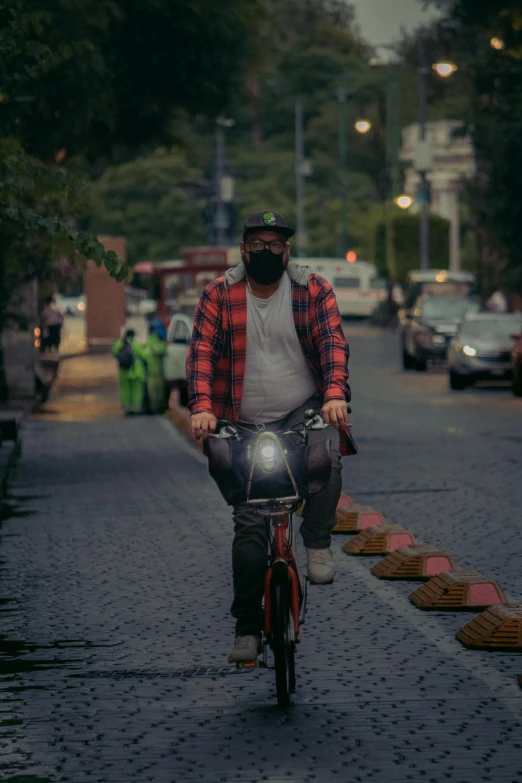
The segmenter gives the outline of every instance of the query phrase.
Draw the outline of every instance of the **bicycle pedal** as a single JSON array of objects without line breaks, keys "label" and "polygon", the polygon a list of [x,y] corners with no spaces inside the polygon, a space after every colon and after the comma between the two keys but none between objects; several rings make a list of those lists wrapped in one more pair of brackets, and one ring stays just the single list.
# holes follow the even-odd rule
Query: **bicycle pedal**
[{"label": "bicycle pedal", "polygon": [[236,668],[239,669],[252,669],[261,666],[261,662],[259,661],[246,661],[242,662],[236,662]]}]

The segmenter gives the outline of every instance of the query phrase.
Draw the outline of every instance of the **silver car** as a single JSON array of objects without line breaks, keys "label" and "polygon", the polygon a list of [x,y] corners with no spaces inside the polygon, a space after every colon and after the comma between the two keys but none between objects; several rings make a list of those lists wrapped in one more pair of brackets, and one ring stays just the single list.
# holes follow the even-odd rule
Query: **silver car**
[{"label": "silver car", "polygon": [[521,313],[503,314],[487,312],[488,313],[469,313],[463,320],[449,346],[448,353],[449,386],[454,390],[462,390],[476,381],[493,379],[508,380],[512,377],[511,353],[513,341],[510,334],[521,330],[522,318]]}]

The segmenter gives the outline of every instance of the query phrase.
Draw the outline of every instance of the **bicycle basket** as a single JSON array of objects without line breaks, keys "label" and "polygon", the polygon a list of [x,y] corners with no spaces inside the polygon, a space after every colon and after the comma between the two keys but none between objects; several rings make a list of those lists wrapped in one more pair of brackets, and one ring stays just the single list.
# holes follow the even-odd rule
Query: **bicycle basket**
[{"label": "bicycle basket", "polygon": [[320,491],[327,485],[331,470],[331,440],[309,445],[298,436],[289,438],[277,433],[263,432],[243,435],[239,438],[210,438],[207,444],[210,472],[226,502],[231,506],[246,502],[259,503],[265,501],[286,499],[293,500],[304,498]]}]

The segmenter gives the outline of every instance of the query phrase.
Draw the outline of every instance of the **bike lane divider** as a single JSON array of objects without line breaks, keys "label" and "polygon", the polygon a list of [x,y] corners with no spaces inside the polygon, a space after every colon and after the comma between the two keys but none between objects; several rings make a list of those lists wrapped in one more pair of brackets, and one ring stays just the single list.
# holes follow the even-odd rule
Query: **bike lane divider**
[{"label": "bike lane divider", "polygon": [[337,508],[336,515],[337,522],[332,531],[334,533],[357,533],[370,527],[379,526],[383,526],[385,522],[384,516],[371,507],[351,502],[353,503],[343,506]]},{"label": "bike lane divider", "polygon": [[[379,578],[400,581],[424,581],[423,585],[408,597],[410,602],[418,608],[439,611],[485,611],[469,622],[455,634],[455,639],[469,649],[480,649],[493,651],[522,652],[522,604],[510,603],[501,587],[494,581],[471,569],[461,569],[449,554],[429,545],[418,544],[413,533],[398,526],[389,525],[380,512],[370,509],[371,513],[378,514],[383,521],[383,525],[377,525],[364,529],[341,548],[350,555],[387,555],[369,570],[362,568],[366,581],[371,580],[370,574]],[[385,540],[391,527],[406,532],[414,539],[405,545],[394,546],[393,542]],[[350,498],[351,503],[338,507],[337,518],[345,519],[349,509],[356,510],[356,517],[370,508],[359,505]],[[489,685],[500,676],[495,670],[485,671],[479,677]],[[341,532],[358,532],[345,521]],[[516,679],[522,689],[522,674]]]},{"label": "bike lane divider", "polygon": [[[472,649],[481,649],[513,652],[514,651],[522,651],[522,604],[515,604],[508,603],[492,605],[481,614],[470,621],[456,633],[456,639],[466,647]],[[518,679],[522,686],[522,675]]]},{"label": "bike lane divider", "polygon": [[358,535],[343,546],[343,551],[350,555],[375,555],[388,554],[400,547],[418,544],[414,534],[399,525],[384,524],[384,525],[373,526],[361,531]]},{"label": "bike lane divider", "polygon": [[454,634],[448,631],[447,623],[439,621],[439,612],[429,612],[415,611],[407,596],[397,590],[397,583],[376,578],[370,571],[362,558],[351,557],[338,560],[339,577],[356,580],[382,604],[389,607],[391,613],[399,617],[443,654],[449,656],[484,684],[498,702],[520,721],[522,717],[522,691],[513,675],[502,671],[465,648],[457,640]]},{"label": "bike lane divider", "polygon": [[381,579],[419,581],[425,581],[442,572],[460,570],[451,556],[433,546],[420,544],[404,547],[400,547],[392,552],[372,567],[371,573]]},{"label": "bike lane divider", "polygon": [[472,611],[478,611],[493,605],[507,603],[507,598],[502,589],[496,582],[474,570],[470,569],[452,572],[448,571],[439,574],[413,592],[409,597],[410,601],[418,608],[428,610],[432,609],[445,610],[466,609]]}]

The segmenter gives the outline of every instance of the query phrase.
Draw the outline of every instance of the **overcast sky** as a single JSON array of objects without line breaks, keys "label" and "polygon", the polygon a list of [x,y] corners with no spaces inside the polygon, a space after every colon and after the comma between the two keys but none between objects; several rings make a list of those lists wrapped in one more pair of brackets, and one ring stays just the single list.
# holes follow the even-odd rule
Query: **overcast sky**
[{"label": "overcast sky", "polygon": [[362,34],[372,45],[396,42],[401,36],[401,27],[409,31],[420,25],[433,19],[436,15],[432,9],[427,12],[423,11],[423,0],[347,0],[350,4],[354,6],[356,14],[356,22]]}]

